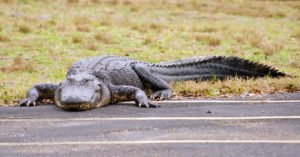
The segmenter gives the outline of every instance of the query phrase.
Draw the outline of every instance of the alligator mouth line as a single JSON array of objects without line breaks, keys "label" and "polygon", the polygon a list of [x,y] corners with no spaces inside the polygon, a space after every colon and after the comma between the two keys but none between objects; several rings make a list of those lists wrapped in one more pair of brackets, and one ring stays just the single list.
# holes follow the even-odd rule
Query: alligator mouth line
[{"label": "alligator mouth line", "polygon": [[88,110],[89,109],[95,108],[93,105],[85,103],[86,104],[73,104],[61,105],[61,108],[65,110],[74,111]]}]

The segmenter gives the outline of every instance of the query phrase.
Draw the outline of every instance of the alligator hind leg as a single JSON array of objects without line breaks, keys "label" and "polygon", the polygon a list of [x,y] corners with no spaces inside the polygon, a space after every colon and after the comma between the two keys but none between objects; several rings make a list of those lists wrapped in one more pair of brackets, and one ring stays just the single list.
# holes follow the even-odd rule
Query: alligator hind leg
[{"label": "alligator hind leg", "polygon": [[20,101],[19,106],[36,106],[38,100],[41,99],[54,99],[54,95],[56,90],[58,86],[59,85],[53,84],[45,83],[47,84],[38,84],[34,86],[29,90],[27,94],[27,98]]},{"label": "alligator hind leg", "polygon": [[141,79],[147,83],[149,83],[153,91],[154,91],[152,95],[151,94],[151,99],[157,99],[157,98],[161,100],[168,99],[172,96],[172,91],[167,82],[157,77],[151,73],[147,65],[138,63],[133,66],[134,71],[136,72]]}]

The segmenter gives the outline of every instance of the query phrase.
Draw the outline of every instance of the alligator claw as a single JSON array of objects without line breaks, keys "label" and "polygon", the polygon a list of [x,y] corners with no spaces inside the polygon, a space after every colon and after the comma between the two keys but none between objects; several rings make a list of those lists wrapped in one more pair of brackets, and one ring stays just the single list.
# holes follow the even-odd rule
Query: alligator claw
[{"label": "alligator claw", "polygon": [[143,100],[145,101],[141,101],[138,103],[138,107],[139,107],[142,108],[140,107],[150,108],[154,108],[161,107],[155,103],[151,102],[148,100]]},{"label": "alligator claw", "polygon": [[166,100],[170,99],[170,98],[172,95],[172,91],[169,89],[165,89],[167,90],[160,90],[153,93],[150,98],[152,99],[150,100],[155,100],[157,99],[162,100]]},{"label": "alligator claw", "polygon": [[143,104],[140,103],[139,105],[140,109],[141,107],[150,108],[155,108],[160,107],[160,106],[154,103],[149,103],[151,102]]},{"label": "alligator claw", "polygon": [[25,98],[27,99],[23,99],[21,102],[20,100],[19,106],[26,106],[27,107],[32,106],[36,106],[37,104],[36,99],[34,98]]}]

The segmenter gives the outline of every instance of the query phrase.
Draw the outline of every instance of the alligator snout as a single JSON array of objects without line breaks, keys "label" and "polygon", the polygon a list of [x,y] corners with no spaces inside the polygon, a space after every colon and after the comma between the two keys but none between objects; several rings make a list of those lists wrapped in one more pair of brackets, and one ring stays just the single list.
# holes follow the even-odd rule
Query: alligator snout
[{"label": "alligator snout", "polygon": [[80,104],[90,104],[95,93],[94,90],[87,88],[89,87],[84,88],[79,86],[80,87],[74,86],[76,87],[70,86],[72,87],[62,88],[61,93],[60,102],[65,105]]},{"label": "alligator snout", "polygon": [[90,109],[95,107],[93,106],[90,98],[85,96],[79,96],[81,97],[73,96],[63,96],[62,98],[61,96],[60,104],[59,102],[61,108],[65,110],[74,111],[78,111]]},{"label": "alligator snout", "polygon": [[69,104],[83,104],[91,102],[89,101],[91,100],[87,97],[75,97],[65,96],[61,98],[61,103],[66,104],[66,105]]},{"label": "alligator snout", "polygon": [[65,110],[70,110],[74,111],[85,110],[91,109],[97,107],[97,103],[98,104],[101,97],[99,82],[100,81],[94,80],[91,78],[97,79],[92,76],[84,74],[80,75],[78,73],[78,75],[70,77],[61,83],[55,94],[55,103],[60,107]]}]

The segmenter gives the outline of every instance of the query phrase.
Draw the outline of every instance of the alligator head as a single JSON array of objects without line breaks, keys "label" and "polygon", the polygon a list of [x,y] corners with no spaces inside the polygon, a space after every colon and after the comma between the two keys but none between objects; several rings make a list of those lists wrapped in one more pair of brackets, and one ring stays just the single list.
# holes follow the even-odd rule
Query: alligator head
[{"label": "alligator head", "polygon": [[82,110],[86,110],[98,107],[103,106],[109,103],[110,99],[110,93],[108,87],[103,82],[93,75],[85,73],[81,73],[79,74],[69,75],[59,86],[55,93],[55,97],[54,98],[56,105],[65,110],[75,110],[79,111]]}]

